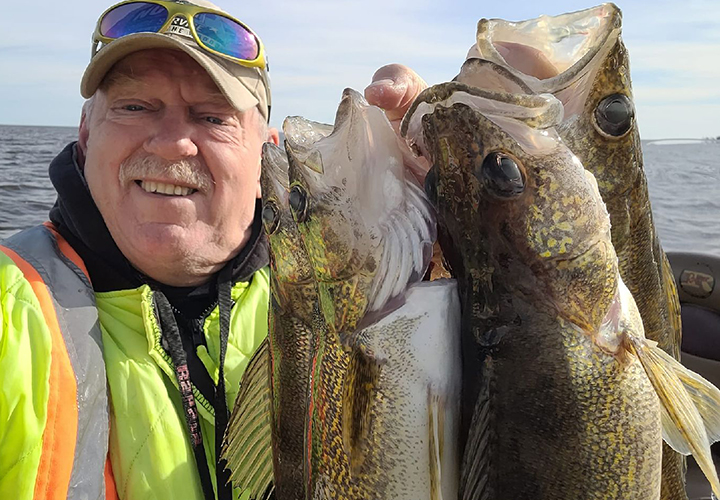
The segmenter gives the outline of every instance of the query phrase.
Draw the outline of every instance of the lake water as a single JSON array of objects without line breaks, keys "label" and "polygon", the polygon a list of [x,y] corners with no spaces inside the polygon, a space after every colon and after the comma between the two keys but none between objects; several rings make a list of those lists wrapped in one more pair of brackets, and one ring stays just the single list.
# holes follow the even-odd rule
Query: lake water
[{"label": "lake water", "polygon": [[[644,157],[655,221],[665,250],[687,250],[720,254],[720,142],[699,142],[688,143],[644,141]],[[67,143],[75,139],[77,132],[75,128],[0,126],[0,239],[9,236],[18,230],[47,220],[49,209],[56,198],[47,174],[48,165]]]}]

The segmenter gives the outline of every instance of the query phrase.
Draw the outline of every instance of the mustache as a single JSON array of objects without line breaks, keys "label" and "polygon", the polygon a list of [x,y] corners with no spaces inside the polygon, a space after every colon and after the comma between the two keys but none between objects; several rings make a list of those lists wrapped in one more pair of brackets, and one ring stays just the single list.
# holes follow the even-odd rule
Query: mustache
[{"label": "mustache", "polygon": [[211,176],[205,166],[196,157],[169,161],[153,155],[132,155],[120,164],[119,175],[120,182],[124,185],[137,179],[152,178],[158,178],[163,179],[167,182],[185,185],[192,187],[202,192],[208,191],[213,183]]}]

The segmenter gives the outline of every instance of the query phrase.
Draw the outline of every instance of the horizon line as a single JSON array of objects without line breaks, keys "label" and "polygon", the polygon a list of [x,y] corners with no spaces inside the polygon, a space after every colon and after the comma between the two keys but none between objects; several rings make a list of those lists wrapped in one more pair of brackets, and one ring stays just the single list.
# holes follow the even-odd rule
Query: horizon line
[{"label": "horizon line", "polygon": [[[646,138],[641,136],[641,140],[646,141],[720,141],[720,135],[711,135],[700,137],[656,137]],[[12,124],[0,123],[0,127],[14,127],[57,128],[72,128],[77,129],[79,125],[38,125]],[[280,128],[279,131],[282,135],[282,131]]]}]

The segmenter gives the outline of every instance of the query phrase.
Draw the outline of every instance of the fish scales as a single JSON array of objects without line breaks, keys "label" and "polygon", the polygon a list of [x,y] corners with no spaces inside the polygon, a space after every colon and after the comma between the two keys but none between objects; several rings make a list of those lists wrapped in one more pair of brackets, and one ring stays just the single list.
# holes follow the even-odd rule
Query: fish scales
[{"label": "fish scales", "polygon": [[[620,37],[622,20],[620,11],[614,4],[606,4],[584,11],[522,22],[523,36],[514,35],[517,24],[499,20],[484,20],[479,23],[477,48],[481,56],[508,65],[492,45],[511,39],[538,49],[548,61],[564,71],[548,73],[549,78],[538,78],[514,68],[514,73],[536,91],[553,93],[566,104],[566,119],[557,127],[558,133],[596,178],[612,222],[612,241],[618,256],[621,277],[633,295],[642,316],[647,338],[657,341],[666,352],[680,360],[681,331],[680,308],[672,272],[654,226],[643,164],[642,151],[633,102],[628,53]],[[679,500],[687,498],[684,488],[684,459],[665,447],[662,499]],[[566,36],[582,34],[584,46],[568,59],[562,51],[557,55],[555,43],[547,43],[554,33],[562,33],[552,42],[561,42]],[[612,102],[613,96],[621,96],[621,100],[614,103],[616,113],[622,104],[626,119],[609,124],[597,115],[600,107]]]},{"label": "fish scales", "polygon": [[[619,38],[601,67],[588,97],[584,112],[576,119],[569,120],[557,130],[571,149],[597,178],[601,194],[610,214],[612,226],[612,239],[619,261],[620,274],[633,295],[641,315],[647,338],[657,341],[659,346],[679,360],[681,341],[681,325],[679,301],[673,275],[654,226],[643,162],[639,131],[635,121],[625,137],[615,138],[601,132],[593,124],[592,117],[598,105],[606,96],[618,93],[632,97],[628,52]],[[683,500],[687,498],[685,490],[685,459],[665,444],[663,454],[663,482],[661,499],[666,500]]]},{"label": "fish scales", "polygon": [[[414,491],[421,490],[416,484],[428,483],[427,460],[418,462],[409,458],[418,456],[418,449],[427,449],[427,442],[420,437],[424,433],[417,430],[428,428],[425,404],[417,404],[410,411],[409,407],[416,400],[418,391],[426,392],[428,388],[420,384],[424,377],[422,359],[417,359],[412,343],[418,339],[416,334],[418,318],[402,314],[397,314],[359,332],[353,344],[361,347],[367,356],[384,361],[372,395],[371,426],[367,440],[362,443],[368,452],[357,470],[352,470],[350,458],[343,441],[343,414],[342,381],[347,379],[336,375],[347,372],[351,355],[340,356],[342,361],[328,363],[322,377],[324,384],[322,402],[317,416],[322,422],[322,448],[318,457],[319,463],[313,498],[347,498],[351,499],[368,498],[377,499],[416,498]],[[381,339],[390,328],[396,336],[397,344],[389,345]],[[403,470],[403,482],[393,481],[390,471]],[[415,386],[400,378],[400,374],[410,380],[418,380]],[[411,423],[395,416],[413,416]],[[386,350],[380,356],[376,349]],[[408,457],[402,462],[397,457]]]},{"label": "fish scales", "polygon": [[308,499],[403,499],[456,497],[458,463],[457,436],[459,379],[459,337],[451,332],[459,330],[457,290],[454,283],[444,280],[431,284],[411,284],[422,278],[431,256],[434,222],[420,187],[406,185],[397,137],[381,110],[369,106],[358,93],[345,90],[332,133],[309,141],[306,133],[314,127],[303,119],[289,118],[284,125],[290,168],[290,203],[307,252],[313,264],[320,308],[325,318],[324,330],[312,362],[316,375],[312,387],[310,476],[308,480]]},{"label": "fish scales", "polygon": [[[619,38],[599,72],[590,94],[582,117],[559,126],[559,132],[566,142],[598,180],[600,191],[609,211],[612,224],[612,239],[619,261],[620,274],[634,297],[643,320],[646,336],[674,357],[680,360],[681,332],[680,305],[672,272],[654,226],[643,162],[639,131],[635,122],[625,138],[610,138],[596,129],[586,114],[594,112],[599,102],[607,96],[617,92],[632,97],[629,73],[629,57],[623,43]],[[683,500],[687,498],[685,490],[685,460],[664,443],[662,500]]]},{"label": "fish scales", "polygon": [[[465,322],[463,338],[480,339],[482,372],[473,374],[478,387],[487,381],[487,392],[480,398],[486,399],[494,426],[489,426],[487,498],[632,498],[631,492],[659,490],[659,477],[652,472],[659,467],[659,453],[646,452],[660,447],[659,406],[642,369],[637,362],[629,369],[621,369],[614,359],[601,351],[586,334],[569,325],[555,314],[506,289],[504,283],[518,283],[518,274],[529,281],[522,287],[547,289],[548,285],[533,278],[526,269],[508,262],[503,264],[490,254],[484,265],[494,269],[488,286],[498,298],[491,317],[483,305],[488,303],[481,292],[476,305],[475,326]],[[477,199],[464,191],[477,185],[472,174],[488,145],[477,136],[481,119],[466,106],[457,104],[448,111],[438,107],[432,116],[426,117],[426,138],[443,143],[429,148],[445,155],[438,169],[438,211],[446,216],[440,221],[454,220],[464,257],[477,259],[460,235],[472,233],[462,229],[479,216],[472,208]],[[642,428],[615,435],[616,431],[637,420],[647,422]],[[480,289],[468,274],[460,281],[471,280],[461,288],[474,291]],[[493,145],[498,149],[516,151],[518,146],[509,142]],[[502,133],[491,122],[482,125],[496,135]],[[492,339],[488,331],[502,329],[501,339]],[[629,472],[619,482],[616,471],[618,466]],[[454,207],[463,206],[456,211],[445,212],[445,203]],[[467,367],[478,367],[478,360],[466,360]],[[458,212],[473,218],[463,221]],[[511,318],[510,323],[498,319],[504,316]],[[460,267],[467,269],[473,262],[466,262]],[[594,298],[603,298],[604,288]]]},{"label": "fish scales", "polygon": [[[497,351],[490,375],[495,382],[498,429],[497,442],[505,444],[495,470],[497,498],[590,499],[652,498],[659,489],[659,449],[658,402],[639,362],[624,369],[592,343],[587,334],[529,307],[520,315],[524,320],[535,324],[532,329],[511,330],[506,334],[515,340]],[[533,366],[524,377],[518,377],[515,366]],[[566,355],[537,357],[537,353],[550,351]],[[615,390],[609,391],[603,385],[613,385]]]},{"label": "fish scales", "polygon": [[588,98],[586,108],[583,114],[560,125],[558,131],[570,148],[596,177],[601,195],[608,209],[612,225],[612,241],[618,256],[621,276],[636,300],[648,338],[657,341],[665,351],[679,359],[681,331],[677,303],[677,294],[672,276],[664,266],[667,259],[661,248],[653,220],[642,156],[639,132],[635,124],[624,138],[611,138],[597,130],[588,115],[592,116],[599,103],[607,96],[617,93],[631,96],[628,53],[619,38],[600,70]]},{"label": "fish scales", "polygon": [[[498,90],[486,91],[457,82],[433,86],[418,97],[400,127],[412,146],[433,160],[426,181],[426,191],[437,208],[442,247],[463,296],[463,437],[467,436],[461,476],[461,499],[529,498],[538,499],[659,499],[661,492],[662,435],[677,449],[698,453],[714,488],[720,489],[707,445],[718,438],[720,391],[704,380],[698,386],[697,377],[644,338],[643,325],[636,304],[618,272],[618,260],[611,242],[609,217],[595,181],[552,128],[560,120],[559,101],[548,95],[498,95]],[[701,385],[704,396],[693,398]],[[660,414],[674,415],[671,422]]]},{"label": "fish scales", "polygon": [[[263,193],[263,220],[270,247],[271,287],[271,301],[269,335],[271,350],[272,392],[273,458],[277,496],[284,499],[333,498],[332,492],[322,492],[322,487],[316,488],[315,479],[324,474],[331,474],[351,494],[358,498],[370,498],[366,488],[353,484],[342,465],[331,471],[318,468],[324,443],[332,443],[327,448],[342,452],[328,435],[324,421],[335,422],[338,408],[328,406],[322,394],[340,393],[342,385],[332,385],[339,380],[327,375],[336,371],[341,374],[347,365],[348,356],[330,336],[319,304],[320,298],[311,260],[303,244],[289,205],[289,169],[287,155],[279,148],[266,144],[264,148],[261,182]],[[337,461],[343,463],[341,454]]]},{"label": "fish scales", "polygon": [[278,499],[305,500],[304,468],[305,464],[305,434],[311,376],[310,367],[312,344],[315,340],[313,325],[318,316],[317,293],[309,260],[304,250],[287,202],[288,180],[288,167],[286,155],[279,148],[267,143],[264,147],[261,180],[263,196],[263,223],[269,241],[271,294],[269,313],[269,330],[272,410],[271,414],[274,481]]}]

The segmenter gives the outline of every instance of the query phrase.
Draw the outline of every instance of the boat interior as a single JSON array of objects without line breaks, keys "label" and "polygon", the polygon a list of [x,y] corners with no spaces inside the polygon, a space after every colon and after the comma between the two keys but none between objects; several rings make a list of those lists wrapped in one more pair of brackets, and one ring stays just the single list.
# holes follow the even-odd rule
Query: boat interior
[{"label": "boat interior", "polygon": [[[698,373],[716,386],[720,388],[720,290],[715,287],[717,278],[720,277],[720,258],[715,256],[695,253],[667,252],[676,282],[681,305],[683,338],[682,343],[682,361],[684,365]],[[689,500],[713,500],[709,484],[693,460],[688,457],[687,490]],[[715,443],[712,448],[713,456],[716,467],[720,474],[720,443]]]}]

